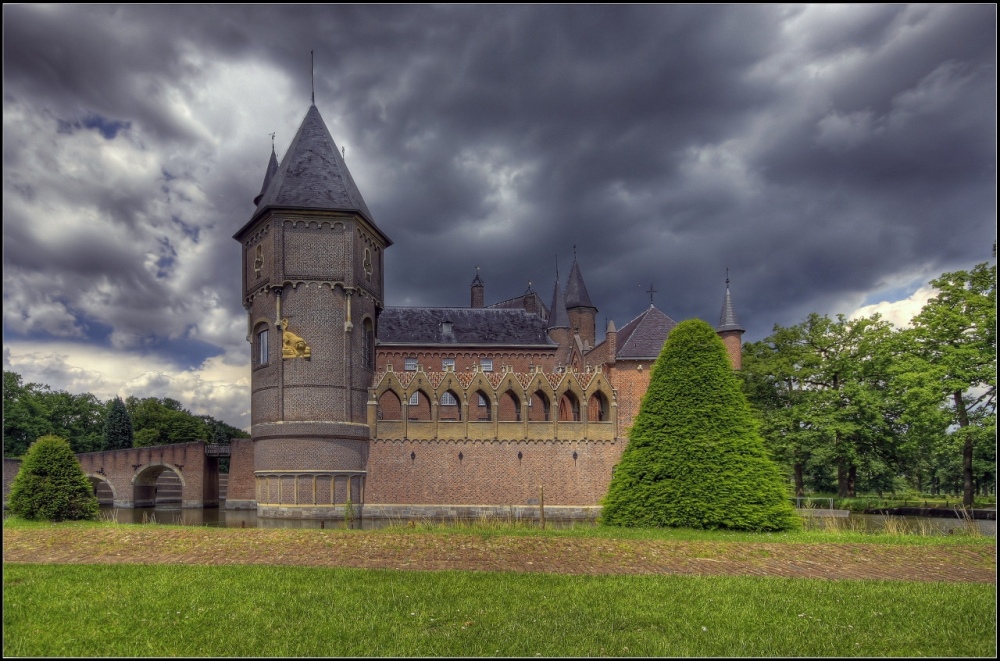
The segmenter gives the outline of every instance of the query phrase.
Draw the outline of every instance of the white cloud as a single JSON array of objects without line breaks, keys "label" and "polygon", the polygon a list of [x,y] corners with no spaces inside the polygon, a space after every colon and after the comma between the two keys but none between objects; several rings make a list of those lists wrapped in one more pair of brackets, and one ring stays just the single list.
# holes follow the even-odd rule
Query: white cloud
[{"label": "white cloud", "polygon": [[883,319],[887,320],[897,327],[901,328],[909,326],[913,317],[920,312],[929,299],[936,295],[936,289],[929,285],[924,285],[906,298],[894,301],[883,301],[873,304],[863,306],[856,309],[849,316],[850,320],[865,317],[869,317],[876,313],[880,314]]},{"label": "white cloud", "polygon": [[54,389],[75,393],[90,392],[103,401],[117,396],[168,397],[178,400],[186,408],[196,415],[208,414],[236,427],[250,429],[250,380],[248,356],[245,352],[240,355],[226,354],[209,358],[195,368],[185,368],[155,356],[101,348],[69,342],[34,345],[28,341],[7,342],[4,349],[4,369],[19,373],[25,382],[43,383]]}]

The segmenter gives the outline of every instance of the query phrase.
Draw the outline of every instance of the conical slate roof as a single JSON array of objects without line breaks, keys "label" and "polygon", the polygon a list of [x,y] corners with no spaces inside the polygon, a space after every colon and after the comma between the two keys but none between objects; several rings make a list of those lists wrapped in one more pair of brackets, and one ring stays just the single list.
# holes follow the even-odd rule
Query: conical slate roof
[{"label": "conical slate roof", "polygon": [[254,217],[269,207],[356,211],[374,224],[373,218],[317,108],[311,106],[277,169],[258,202]]},{"label": "conical slate roof", "polygon": [[551,308],[550,306],[548,329],[563,328],[570,328],[570,323],[565,303],[565,299],[562,294],[557,276],[555,283]]},{"label": "conical slate roof", "polygon": [[617,334],[617,343],[616,359],[657,359],[665,341],[671,330],[677,325],[675,321],[651,305],[647,310],[624,326]]},{"label": "conical slate roof", "polygon": [[258,205],[269,185],[274,175],[277,171],[279,166],[274,149],[272,148],[272,153],[269,160],[260,192],[254,199],[254,204]]},{"label": "conical slate roof", "polygon": [[727,285],[724,301],[720,317],[720,322],[715,331],[736,331],[745,332],[745,330],[738,322],[733,308],[729,289]]},{"label": "conical slate roof", "polygon": [[592,303],[590,297],[583,279],[581,271],[575,258],[567,282],[565,300],[567,309],[582,307],[596,308]]}]

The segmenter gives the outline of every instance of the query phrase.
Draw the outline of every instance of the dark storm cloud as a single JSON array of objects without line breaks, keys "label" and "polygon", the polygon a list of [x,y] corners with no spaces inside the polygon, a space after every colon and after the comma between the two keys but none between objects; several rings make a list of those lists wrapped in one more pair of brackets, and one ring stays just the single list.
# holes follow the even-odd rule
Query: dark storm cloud
[{"label": "dark storm cloud", "polygon": [[[564,279],[576,251],[593,303],[620,327],[647,306],[649,283],[656,285],[655,305],[677,320],[694,316],[717,321],[729,266],[735,306],[750,341],[765,336],[774,323],[794,324],[809,312],[847,312],[878,291],[916,286],[941,272],[987,260],[995,231],[996,10],[994,5],[678,6],[47,6],[5,7],[4,172],[5,308],[11,283],[19,283],[17,306],[31,320],[31,301],[37,301],[37,332],[67,333],[74,318],[108,325],[129,341],[163,346],[211,326],[211,343],[242,353],[239,323],[239,246],[228,237],[249,219],[268,159],[272,130],[279,159],[305,114],[310,99],[309,50],[316,50],[315,100],[380,227],[396,242],[386,255],[388,304],[466,305],[476,265],[482,268],[488,303],[522,294],[528,282],[549,301],[557,258]],[[41,209],[69,217],[62,242],[31,228]],[[68,284],[57,300],[35,287],[45,269],[57,269]],[[105,141],[100,163],[85,162],[101,148],[86,136]]]}]

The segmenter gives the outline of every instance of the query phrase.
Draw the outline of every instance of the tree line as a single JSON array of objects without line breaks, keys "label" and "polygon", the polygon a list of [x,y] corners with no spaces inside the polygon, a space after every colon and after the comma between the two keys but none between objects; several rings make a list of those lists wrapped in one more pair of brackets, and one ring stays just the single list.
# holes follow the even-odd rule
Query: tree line
[{"label": "tree line", "polygon": [[762,431],[772,455],[785,466],[797,492],[835,492],[841,497],[852,497],[858,492],[962,493],[965,506],[972,506],[974,494],[994,492],[996,480],[996,266],[983,263],[970,270],[946,273],[931,282],[938,292],[913,319],[910,327],[899,329],[877,316],[856,319],[811,315],[802,323],[789,327],[775,326],[771,337],[743,346],[743,378],[746,395],[758,412]]},{"label": "tree line", "polygon": [[103,402],[91,393],[71,394],[65,391],[55,391],[45,384],[24,383],[20,374],[5,370],[3,374],[3,433],[4,457],[21,457],[37,438],[52,435],[67,439],[74,453],[180,443],[201,440],[212,443],[228,444],[230,438],[248,438],[248,433],[207,415],[197,416],[182,407],[181,403],[171,398],[139,398],[131,396],[124,401],[117,397]]}]

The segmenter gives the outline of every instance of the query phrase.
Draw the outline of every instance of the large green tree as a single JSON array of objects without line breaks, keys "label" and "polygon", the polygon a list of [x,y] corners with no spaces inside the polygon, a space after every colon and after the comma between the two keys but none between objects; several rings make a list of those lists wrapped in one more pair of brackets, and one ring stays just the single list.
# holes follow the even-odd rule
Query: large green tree
[{"label": "large green tree", "polygon": [[104,438],[103,449],[108,450],[126,449],[134,446],[134,434],[132,420],[126,408],[125,404],[120,397],[115,397],[108,405],[108,411],[104,428]]},{"label": "large green tree", "polygon": [[24,457],[19,471],[14,480],[11,491],[9,505],[12,512],[23,518],[55,521],[89,519],[96,517],[98,510],[98,501],[90,484],[66,439],[50,435],[41,437],[30,446]]},{"label": "large green tree", "polygon": [[45,435],[57,435],[68,439],[74,452],[86,452],[100,450],[103,444],[104,406],[92,393],[74,395],[64,391],[54,391],[45,385],[32,383],[24,384],[20,376],[14,372],[4,371],[4,456],[22,456],[33,440]]},{"label": "large green tree", "polygon": [[724,345],[712,328],[701,320],[689,320],[677,325],[671,332],[652,371],[650,384],[630,433],[630,439],[612,479],[601,516],[606,524],[629,526],[675,526],[766,531],[792,529],[799,524],[779,471],[766,451],[755,420],[728,359]]},{"label": "large green tree", "polygon": [[797,495],[804,493],[805,473],[820,474],[830,466],[836,466],[837,490],[841,498],[855,495],[859,467],[864,471],[871,487],[891,482],[895,472],[894,416],[898,415],[889,397],[890,371],[894,355],[892,326],[877,317],[848,320],[842,314],[834,318],[812,314],[803,323],[787,328],[776,326],[772,335],[757,343],[748,343],[744,350],[743,380],[747,393],[761,415],[764,433],[775,456],[792,468]]},{"label": "large green tree", "polygon": [[963,503],[972,507],[975,490],[975,458],[977,445],[995,444],[996,414],[996,330],[997,322],[996,291],[997,267],[982,263],[970,270],[946,273],[931,283],[938,292],[914,318],[907,334],[915,361],[912,370],[921,374],[923,379],[914,382],[913,401],[920,405],[941,407],[948,414],[948,421],[961,448],[963,493]]}]

